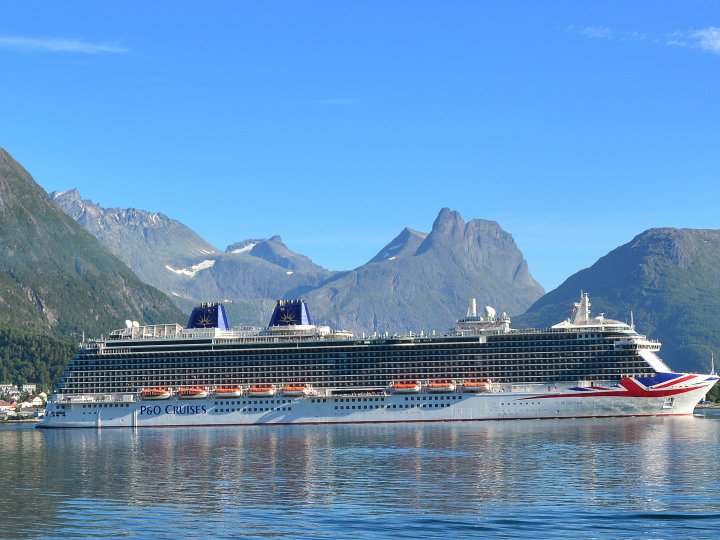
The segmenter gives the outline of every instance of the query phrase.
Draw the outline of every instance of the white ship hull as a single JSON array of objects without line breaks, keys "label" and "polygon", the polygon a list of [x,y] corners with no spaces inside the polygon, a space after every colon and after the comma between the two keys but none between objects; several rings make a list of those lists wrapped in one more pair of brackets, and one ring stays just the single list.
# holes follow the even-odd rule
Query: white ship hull
[{"label": "white ship hull", "polygon": [[299,424],[329,424],[472,421],[525,419],[690,415],[718,379],[715,375],[675,374],[676,378],[647,387],[636,379],[625,377],[617,387],[562,388],[539,385],[523,385],[512,388],[496,388],[490,393],[460,393],[434,394],[423,392],[413,395],[388,395],[372,394],[348,396],[333,395],[298,397],[277,396],[264,398],[210,398],[194,400],[190,403],[173,398],[162,402],[135,399],[135,396],[54,397],[48,405],[45,420],[38,426],[44,428],[174,427],[191,426],[233,426]]}]

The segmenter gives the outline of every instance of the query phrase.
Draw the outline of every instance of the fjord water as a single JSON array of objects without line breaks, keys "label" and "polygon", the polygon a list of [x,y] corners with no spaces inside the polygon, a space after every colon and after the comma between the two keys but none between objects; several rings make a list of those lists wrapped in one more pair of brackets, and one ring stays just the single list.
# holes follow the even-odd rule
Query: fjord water
[{"label": "fjord water", "polygon": [[662,538],[717,538],[720,533],[720,413],[712,411],[694,417],[549,420],[436,424],[113,430],[36,430],[31,427],[0,427],[0,486],[4,487],[0,512],[0,537],[231,537],[315,537],[319,538],[434,537]]}]

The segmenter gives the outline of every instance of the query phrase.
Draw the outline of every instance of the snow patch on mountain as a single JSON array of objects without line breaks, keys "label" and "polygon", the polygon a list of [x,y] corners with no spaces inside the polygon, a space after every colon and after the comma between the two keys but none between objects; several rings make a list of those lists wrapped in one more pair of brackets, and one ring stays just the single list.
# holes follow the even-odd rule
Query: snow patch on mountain
[{"label": "snow patch on mountain", "polygon": [[232,250],[231,253],[238,254],[248,252],[254,248],[258,243],[259,242],[254,242],[256,243],[250,243],[238,249]]},{"label": "snow patch on mountain", "polygon": [[215,264],[216,260],[205,260],[193,266],[189,269],[175,269],[168,265],[165,266],[166,269],[170,271],[179,275],[183,275],[193,277],[202,270],[207,269],[211,267]]}]

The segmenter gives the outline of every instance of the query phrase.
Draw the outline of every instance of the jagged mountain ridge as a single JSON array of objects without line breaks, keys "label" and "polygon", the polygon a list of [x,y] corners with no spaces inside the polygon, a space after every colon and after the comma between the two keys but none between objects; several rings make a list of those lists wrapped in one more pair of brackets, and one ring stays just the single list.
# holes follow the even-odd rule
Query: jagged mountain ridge
[{"label": "jagged mountain ridge", "polygon": [[172,296],[177,304],[186,310],[197,301],[233,299],[238,302],[229,309],[244,322],[257,322],[252,318],[254,312],[265,312],[272,307],[273,298],[279,298],[288,290],[314,286],[332,273],[313,263],[307,257],[294,253],[285,246],[278,235],[269,239],[250,239],[231,245],[223,253],[183,224],[160,213],[136,209],[104,208],[90,200],[82,198],[76,188],[63,192],[55,192],[51,195],[56,204],[103,243],[108,249],[119,257],[142,279]]},{"label": "jagged mountain ridge", "polygon": [[163,290],[171,290],[177,284],[182,283],[182,278],[176,272],[196,264],[198,258],[206,259],[211,255],[219,253],[217,249],[183,224],[160,213],[134,209],[104,208],[88,199],[83,199],[76,188],[62,192],[51,192],[50,197],[61,209],[100,241],[108,249],[128,266],[145,282]]},{"label": "jagged mountain ridge", "polygon": [[720,341],[720,258],[720,230],[657,228],[643,232],[628,243],[617,248],[598,260],[594,265],[573,275],[557,288],[541,298],[521,317],[515,318],[515,325],[543,327],[559,322],[559,314],[570,314],[571,303],[578,300],[580,290],[589,291],[593,312],[629,322],[631,310],[637,331],[662,342],[660,355],[671,368],[680,371],[709,372],[711,353]]},{"label": "jagged mountain ridge", "polygon": [[119,260],[108,252],[99,241],[61,211],[26,170],[0,147],[0,274],[0,326],[69,336],[83,331],[98,334],[123,325],[123,321],[130,318],[147,322],[174,321],[182,315],[164,294],[141,281]]},{"label": "jagged mountain ridge", "polygon": [[[543,293],[541,286],[531,277],[525,261],[511,237],[494,222],[475,220],[465,223],[457,212],[443,209],[429,234],[406,228],[366,264],[352,271],[330,272],[286,247],[278,235],[268,239],[251,238],[231,245],[224,252],[186,258],[185,268],[172,268],[174,275],[171,280],[158,279],[155,283],[176,299],[176,303],[187,309],[190,302],[213,299],[229,300],[229,313],[242,324],[265,324],[276,298],[307,297],[316,320],[360,332],[384,331],[395,332],[433,328],[444,331],[464,310],[470,297],[475,296],[510,313],[520,313]],[[168,273],[168,263],[152,249],[142,267],[137,261],[127,260],[128,264],[142,276],[149,265]],[[123,230],[123,223],[115,219],[116,234],[99,237],[106,243],[130,234],[141,240],[137,230]]]}]

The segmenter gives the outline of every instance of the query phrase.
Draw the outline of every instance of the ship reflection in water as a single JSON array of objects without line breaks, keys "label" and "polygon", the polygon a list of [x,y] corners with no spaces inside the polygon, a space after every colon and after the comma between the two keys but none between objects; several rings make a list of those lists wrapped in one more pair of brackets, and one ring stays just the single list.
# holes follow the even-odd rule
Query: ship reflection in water
[{"label": "ship reflection in water", "polygon": [[[337,536],[492,534],[614,537],[630,536],[633,521],[651,536],[654,530],[668,536],[676,527],[680,538],[690,530],[696,538],[719,526],[720,503],[715,496],[720,436],[720,416],[682,418],[518,421],[509,423],[259,427],[117,430],[0,430],[0,448],[5,462],[0,470],[0,484],[13,493],[12,503],[0,505],[3,535],[70,537],[117,535],[169,537],[203,534],[210,536]],[[662,515],[676,518],[663,523]]]}]

